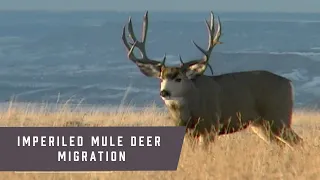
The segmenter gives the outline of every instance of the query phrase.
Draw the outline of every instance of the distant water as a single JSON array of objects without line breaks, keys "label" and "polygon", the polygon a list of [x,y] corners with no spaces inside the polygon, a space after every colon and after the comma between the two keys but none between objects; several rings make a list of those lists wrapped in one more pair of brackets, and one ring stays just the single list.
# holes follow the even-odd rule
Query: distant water
[{"label": "distant water", "polygon": [[[98,105],[109,105],[130,104],[139,107],[152,103],[163,106],[158,94],[159,83],[156,79],[148,78],[142,75],[133,63],[128,60],[121,39],[122,28],[132,15],[136,35],[140,35],[143,12],[72,12],[68,13],[56,12],[0,12],[0,103],[6,102],[14,96],[17,102],[43,102],[50,103],[65,102]],[[220,17],[223,29],[221,40],[224,44],[216,46],[212,54],[211,62],[215,74],[245,70],[260,69],[268,70],[289,78],[293,81],[295,88],[295,107],[315,106],[320,106],[320,14],[242,13],[222,13],[216,12]],[[149,12],[149,29],[147,51],[150,57],[160,58],[167,52],[167,63],[172,64],[178,63],[178,53],[186,60],[202,56],[199,52],[190,41],[194,40],[202,47],[207,47],[207,33],[203,18],[209,18],[209,12],[195,13],[171,13]]]}]

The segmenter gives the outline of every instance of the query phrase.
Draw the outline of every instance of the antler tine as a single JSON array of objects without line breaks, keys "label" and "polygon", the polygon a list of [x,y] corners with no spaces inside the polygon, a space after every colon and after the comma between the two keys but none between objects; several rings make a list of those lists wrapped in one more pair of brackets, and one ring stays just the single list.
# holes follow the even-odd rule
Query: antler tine
[{"label": "antler tine", "polygon": [[129,17],[128,28],[129,36],[133,42],[136,42],[137,40],[135,36],[132,23],[132,19],[131,16]]},{"label": "antler tine", "polygon": [[221,36],[221,26],[220,17],[219,16],[217,17],[218,21],[218,25],[217,29],[218,29],[216,33],[213,41],[215,47],[216,44],[221,44],[223,43],[219,41],[219,40]]},{"label": "antler tine", "polygon": [[147,10],[144,16],[142,27],[142,34],[141,39],[144,44],[145,42],[147,37],[148,23],[148,12]]},{"label": "antler tine", "polygon": [[165,66],[166,56],[166,52],[163,57],[163,59],[161,63],[162,66]]},{"label": "antler tine", "polygon": [[[147,34],[148,26],[148,10],[144,15],[141,41],[138,41],[134,33],[132,22],[132,18],[130,16],[127,26],[128,30],[128,34],[133,43],[129,42],[128,41],[126,38],[126,29],[125,31],[126,25],[123,28],[122,36],[122,40],[128,52],[128,58],[134,62],[135,64],[136,62],[143,63],[153,64],[157,65],[162,63],[159,61],[149,59],[146,52],[145,46]],[[134,48],[138,48],[142,57],[143,58],[139,59],[135,56],[133,52]]]},{"label": "antler tine", "polygon": [[127,50],[129,51],[131,47],[130,46],[126,38],[125,39],[126,29],[126,25],[123,26],[122,36],[122,40]]},{"label": "antler tine", "polygon": [[182,67],[184,64],[184,63],[180,54],[178,54],[181,65]]},{"label": "antler tine", "polygon": [[212,10],[210,13],[210,29],[213,29],[214,27],[214,14]]}]

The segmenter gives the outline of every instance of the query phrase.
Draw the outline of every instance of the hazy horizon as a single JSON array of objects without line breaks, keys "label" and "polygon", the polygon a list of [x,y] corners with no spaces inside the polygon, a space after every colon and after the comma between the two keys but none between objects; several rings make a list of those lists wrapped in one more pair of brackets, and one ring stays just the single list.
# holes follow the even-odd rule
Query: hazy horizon
[{"label": "hazy horizon", "polygon": [[134,12],[147,11],[145,10],[163,12],[167,11],[190,12],[203,12],[212,10],[218,12],[244,12],[289,13],[320,13],[320,1],[314,0],[308,0],[304,1],[296,0],[278,0],[260,1],[254,0],[231,1],[215,0],[217,1],[204,0],[200,3],[197,1],[185,0],[182,5],[181,1],[175,0],[170,0],[157,1],[150,3],[150,1],[144,0],[129,1],[103,0],[93,0],[89,1],[83,0],[71,0],[67,1],[61,0],[50,1],[40,0],[30,0],[26,1],[18,0],[0,0],[1,6],[0,11],[129,11]]},{"label": "hazy horizon", "polygon": [[216,13],[226,13],[230,14],[243,13],[253,13],[272,14],[320,14],[320,10],[319,12],[292,12],[272,11],[227,11],[223,10],[219,11],[215,10],[200,10],[196,11],[180,10],[154,10],[150,9],[140,10],[39,10],[32,10],[12,9],[0,9],[0,12],[34,12],[61,13],[59,12],[64,13],[88,12],[98,13],[101,12],[112,12],[110,13],[119,12],[123,12],[130,13],[128,12],[137,13],[143,13],[147,11],[155,13],[167,13],[165,12],[172,13],[199,13],[206,13],[212,11]]}]

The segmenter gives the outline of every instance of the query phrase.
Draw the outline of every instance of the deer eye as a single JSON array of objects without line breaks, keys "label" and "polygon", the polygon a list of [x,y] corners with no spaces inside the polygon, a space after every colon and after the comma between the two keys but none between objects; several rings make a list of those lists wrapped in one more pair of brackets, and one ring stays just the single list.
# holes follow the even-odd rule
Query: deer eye
[{"label": "deer eye", "polygon": [[176,78],[175,81],[177,82],[181,82],[181,78]]}]

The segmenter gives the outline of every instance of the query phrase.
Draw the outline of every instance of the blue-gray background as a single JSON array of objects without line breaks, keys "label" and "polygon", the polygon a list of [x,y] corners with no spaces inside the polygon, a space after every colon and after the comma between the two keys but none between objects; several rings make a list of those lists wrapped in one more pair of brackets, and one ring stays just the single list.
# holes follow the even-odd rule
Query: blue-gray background
[{"label": "blue-gray background", "polygon": [[91,0],[49,0],[0,0],[0,10],[44,10],[57,11],[66,10],[70,11],[81,10],[105,10],[128,11],[136,11],[148,9],[154,11],[194,11],[206,11],[214,9],[217,11],[240,12],[248,11],[261,12],[320,12],[319,5],[320,7],[320,1],[316,0],[267,0],[269,1],[261,0],[213,0],[215,1],[209,0],[167,0],[156,1],[144,0]]},{"label": "blue-gray background", "polygon": [[[49,12],[39,11],[28,12],[18,11],[0,11],[0,102],[8,101],[12,95],[16,96],[16,101],[25,102],[49,102],[64,101],[71,98],[73,103],[81,101],[85,104],[114,105],[119,105],[125,97],[127,103],[142,106],[154,102],[163,106],[158,94],[159,82],[155,79],[147,78],[140,73],[134,64],[126,58],[125,50],[121,42],[121,31],[129,16],[132,15],[136,34],[140,35],[143,12],[129,12],[124,10],[116,12],[61,12],[53,11]],[[222,20],[223,32],[221,39],[224,43],[215,47],[211,60],[215,74],[237,71],[257,69],[265,69],[287,77],[294,82],[296,94],[296,107],[320,105],[320,14],[296,13],[248,13],[224,12],[216,11]],[[201,56],[200,52],[191,44],[191,39],[195,40],[202,48],[207,46],[207,33],[203,18],[209,18],[209,11],[195,12],[163,12],[149,11],[149,32],[147,48],[150,57],[161,58],[166,51],[168,63],[178,63],[177,56],[179,52],[185,60]],[[10,9],[10,2],[8,0],[6,6]],[[130,85],[128,93],[125,92]]]}]

